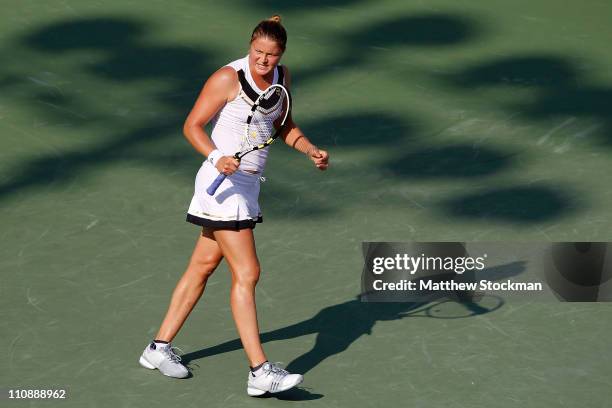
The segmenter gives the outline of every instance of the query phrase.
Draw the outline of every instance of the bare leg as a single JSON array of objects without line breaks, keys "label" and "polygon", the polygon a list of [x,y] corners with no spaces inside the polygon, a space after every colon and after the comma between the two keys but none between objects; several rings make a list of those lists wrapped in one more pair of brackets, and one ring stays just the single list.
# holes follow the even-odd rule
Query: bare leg
[{"label": "bare leg", "polygon": [[215,230],[213,234],[229,265],[232,273],[232,282],[230,302],[235,323],[249,362],[252,367],[259,365],[267,360],[261,345],[255,303],[255,287],[260,275],[260,267],[256,252],[253,233],[252,229],[244,229],[239,231],[223,230]]},{"label": "bare leg", "polygon": [[167,341],[172,341],[184,323],[190,313],[202,295],[207,281],[223,258],[222,252],[212,234],[209,230],[204,230],[197,242],[192,255],[191,259],[187,268],[174,290],[168,310],[155,339]]}]

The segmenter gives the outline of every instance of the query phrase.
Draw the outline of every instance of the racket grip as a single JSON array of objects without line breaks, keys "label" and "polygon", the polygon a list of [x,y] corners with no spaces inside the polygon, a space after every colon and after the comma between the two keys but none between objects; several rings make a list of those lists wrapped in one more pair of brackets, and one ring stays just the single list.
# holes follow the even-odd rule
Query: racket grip
[{"label": "racket grip", "polygon": [[220,185],[225,179],[227,177],[225,174],[221,173],[216,178],[207,189],[206,191],[209,195],[213,196]]}]

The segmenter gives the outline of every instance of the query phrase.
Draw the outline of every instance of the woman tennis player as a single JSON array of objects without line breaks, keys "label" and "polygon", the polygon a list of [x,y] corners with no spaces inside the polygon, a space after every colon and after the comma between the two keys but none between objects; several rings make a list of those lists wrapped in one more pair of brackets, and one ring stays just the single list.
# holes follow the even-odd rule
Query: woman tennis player
[{"label": "woman tennis player", "polygon": [[[284,391],[302,382],[302,374],[292,374],[268,361],[260,342],[255,300],[255,287],[260,275],[260,267],[256,252],[253,231],[256,224],[262,222],[258,201],[260,177],[266,162],[268,149],[254,151],[239,161],[232,156],[239,150],[247,118],[254,102],[265,89],[274,84],[282,84],[289,90],[290,78],[288,68],[279,64],[286,47],[286,32],[278,15],[259,23],[252,32],[248,55],[221,68],[208,79],[184,125],[184,134],[195,149],[207,157],[196,176],[195,193],[188,210],[187,221],[201,226],[202,230],[187,268],[174,290],[167,313],[155,338],[145,349],[139,361],[142,366],[151,369],[158,369],[167,376],[181,378],[188,377],[188,371],[170,344],[203,293],[207,281],[223,258],[227,260],[232,276],[231,294],[230,299],[233,317],[250,366],[246,393],[252,396]],[[328,166],[328,153],[314,146],[289,117],[280,135],[286,143],[312,160],[318,169],[325,170]],[[212,196],[206,190],[221,172],[228,176]],[[204,125],[212,123],[211,138],[205,132]]]}]

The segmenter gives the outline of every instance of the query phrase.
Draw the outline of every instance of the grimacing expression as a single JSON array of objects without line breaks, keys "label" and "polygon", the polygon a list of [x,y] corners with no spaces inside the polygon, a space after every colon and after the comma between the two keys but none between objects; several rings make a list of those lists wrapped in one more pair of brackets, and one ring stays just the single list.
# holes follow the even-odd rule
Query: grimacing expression
[{"label": "grimacing expression", "polygon": [[259,76],[265,76],[272,72],[274,68],[278,65],[283,54],[283,50],[279,46],[277,42],[266,37],[259,37],[252,41],[249,51],[249,64],[252,70],[254,70]]}]

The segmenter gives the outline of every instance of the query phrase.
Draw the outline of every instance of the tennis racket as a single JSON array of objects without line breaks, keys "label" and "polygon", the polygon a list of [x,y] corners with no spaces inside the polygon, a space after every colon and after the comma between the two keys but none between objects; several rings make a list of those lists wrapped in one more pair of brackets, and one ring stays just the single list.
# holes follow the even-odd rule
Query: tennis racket
[{"label": "tennis racket", "polygon": [[[233,156],[239,163],[244,156],[254,151],[266,148],[272,144],[278,137],[281,133],[285,125],[290,114],[291,106],[291,98],[287,89],[283,86],[275,83],[262,92],[252,106],[247,118],[241,142],[240,150],[233,155]],[[208,194],[212,196],[227,176],[221,172],[206,190]]]}]

